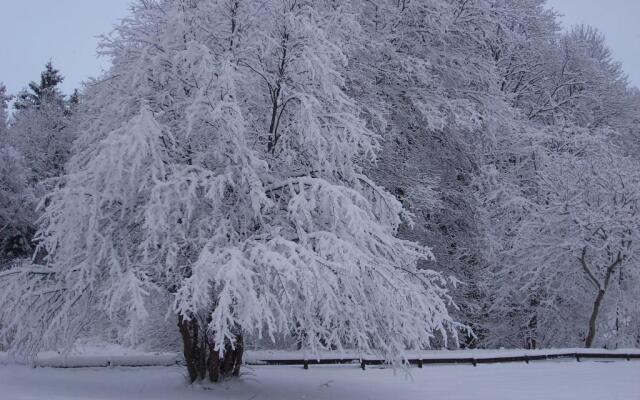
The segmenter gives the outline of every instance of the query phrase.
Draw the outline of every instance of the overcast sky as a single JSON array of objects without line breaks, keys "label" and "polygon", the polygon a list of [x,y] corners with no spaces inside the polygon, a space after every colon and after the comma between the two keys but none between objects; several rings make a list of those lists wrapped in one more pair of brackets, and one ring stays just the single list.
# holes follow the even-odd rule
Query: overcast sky
[{"label": "overcast sky", "polygon": [[5,83],[10,93],[15,93],[33,80],[39,80],[39,75],[48,59],[52,59],[54,66],[60,69],[65,78],[62,89],[69,94],[82,80],[99,74],[105,63],[96,57],[97,36],[110,32],[114,24],[128,13],[130,0],[0,0],[0,81]]},{"label": "overcast sky", "polygon": [[[129,0],[0,0],[0,80],[6,84],[10,93],[14,93],[26,86],[29,81],[39,79],[39,73],[50,58],[66,78],[63,89],[67,94],[88,77],[98,75],[106,63],[96,58],[97,35],[109,32],[118,19],[127,15]],[[549,0],[549,4],[564,15],[562,19],[567,26],[584,22],[594,26],[604,32],[615,58],[621,62],[635,85],[640,86],[640,0]]]}]

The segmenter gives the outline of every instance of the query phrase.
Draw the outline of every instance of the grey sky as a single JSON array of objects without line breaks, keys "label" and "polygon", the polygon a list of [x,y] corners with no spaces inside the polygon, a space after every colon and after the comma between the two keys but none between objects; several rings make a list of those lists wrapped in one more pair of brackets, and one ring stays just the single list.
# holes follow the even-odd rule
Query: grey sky
[{"label": "grey sky", "polygon": [[97,36],[109,32],[117,20],[127,15],[130,0],[0,0],[0,81],[5,83],[10,93],[15,93],[33,80],[38,80],[45,63],[50,59],[66,78],[62,89],[68,94],[88,77],[97,75],[105,65],[105,60],[99,61],[96,55]]},{"label": "grey sky", "polygon": [[[97,75],[105,63],[96,58],[97,35],[109,32],[116,21],[127,15],[129,0],[0,0],[0,80],[6,84],[10,93],[15,93],[32,80],[37,80],[44,65],[50,58],[66,77],[63,88],[68,93],[87,77]],[[549,0],[549,4],[564,15],[563,20],[567,25],[585,22],[596,27],[604,32],[617,60],[621,61],[634,84],[640,87],[640,24],[636,21],[640,15],[640,0]]]}]

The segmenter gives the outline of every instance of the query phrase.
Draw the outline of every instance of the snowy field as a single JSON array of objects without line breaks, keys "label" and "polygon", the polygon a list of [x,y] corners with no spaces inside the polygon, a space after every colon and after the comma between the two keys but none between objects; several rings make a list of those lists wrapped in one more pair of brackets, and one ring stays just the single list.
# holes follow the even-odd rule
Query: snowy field
[{"label": "snowy field", "polygon": [[310,400],[359,399],[402,400],[406,399],[461,400],[542,400],[565,399],[588,400],[629,400],[640,399],[640,361],[600,362],[583,362],[567,361],[482,365],[476,366],[458,365],[426,366],[422,369],[412,368],[409,375],[401,371],[371,367],[364,371],[353,365],[337,366],[313,366],[307,371],[298,366],[248,366],[239,379],[218,385],[190,386],[186,383],[184,368],[178,366],[166,367],[136,367],[58,369],[54,368],[32,368],[15,365],[0,365],[0,400],[74,400],[85,399],[114,400],[132,399],[149,400],[194,400],[199,399],[258,400]]}]

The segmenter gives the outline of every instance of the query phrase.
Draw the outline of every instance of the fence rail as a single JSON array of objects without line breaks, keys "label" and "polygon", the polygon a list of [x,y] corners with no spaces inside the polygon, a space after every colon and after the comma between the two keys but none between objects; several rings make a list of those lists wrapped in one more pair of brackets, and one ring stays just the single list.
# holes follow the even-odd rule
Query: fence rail
[{"label": "fence rail", "polygon": [[[480,356],[474,357],[433,357],[411,358],[406,361],[411,365],[415,365],[421,369],[423,365],[436,364],[470,364],[474,366],[481,364],[521,362],[540,361],[560,359],[574,359],[579,362],[582,360],[594,359],[603,360],[623,360],[630,361],[634,359],[640,360],[640,353],[615,353],[571,352],[569,353],[556,353],[515,356],[490,356],[484,357]],[[262,359],[247,363],[253,365],[302,365],[306,370],[312,365],[359,364],[364,371],[367,365],[382,365],[387,364],[386,360],[375,358],[323,358],[319,359]]]},{"label": "fence rail", "polygon": [[[421,369],[425,365],[452,364],[469,364],[475,366],[483,364],[524,362],[566,359],[574,359],[579,362],[583,360],[596,360],[623,361],[640,360],[640,350],[636,352],[604,351],[564,352],[552,351],[548,353],[524,354],[510,354],[500,355],[493,352],[486,355],[476,354],[472,356],[465,354],[456,355],[451,352],[445,356],[437,354],[432,354],[415,358],[409,358],[406,362]],[[175,353],[158,354],[107,356],[77,356],[45,358],[37,360],[32,364],[36,367],[67,368],[117,367],[135,367],[168,366],[183,364],[182,355]],[[383,359],[372,357],[353,357],[339,358],[335,357],[307,358],[290,358],[275,356],[256,356],[250,355],[244,363],[248,365],[261,365],[302,366],[305,370],[314,365],[332,365],[349,364],[358,365],[364,370],[367,366],[384,365],[388,363]],[[0,356],[0,364],[11,364],[15,362]]]}]

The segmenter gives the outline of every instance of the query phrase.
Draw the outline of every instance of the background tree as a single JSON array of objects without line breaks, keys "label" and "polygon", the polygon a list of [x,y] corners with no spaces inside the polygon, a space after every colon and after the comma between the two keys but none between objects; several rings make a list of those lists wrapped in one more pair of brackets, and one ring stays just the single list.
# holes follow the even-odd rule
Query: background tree
[{"label": "background tree", "polygon": [[[484,137],[487,126],[493,123],[501,103],[497,103],[493,61],[488,44],[478,40],[478,33],[488,31],[493,17],[482,2],[413,2],[367,1],[360,5],[360,19],[366,33],[353,41],[349,72],[350,91],[363,107],[369,125],[381,135],[382,150],[377,164],[368,171],[374,180],[395,195],[415,216],[415,225],[400,227],[400,237],[430,245],[436,259],[423,262],[423,266],[456,276],[462,283],[453,293],[457,303],[464,306],[454,312],[457,318],[472,326],[477,327],[480,278],[477,274],[482,261],[478,256],[478,222],[475,217],[475,202],[472,183],[488,141]],[[467,346],[476,340],[469,336]]]},{"label": "background tree", "polygon": [[62,173],[64,166],[70,155],[71,145],[76,135],[73,128],[69,122],[69,114],[70,108],[64,96],[58,87],[64,79],[49,61],[41,75],[40,83],[31,82],[28,89],[19,93],[14,104],[15,112],[10,134],[10,140],[13,146],[20,151],[28,161],[33,174],[32,178],[35,184],[45,179],[56,177]]},{"label": "background tree", "polygon": [[[547,181],[544,175],[554,168],[560,168],[569,175],[569,169],[561,163],[581,160],[582,155],[566,150],[584,147],[586,136],[608,153],[613,152],[622,157],[632,140],[635,130],[630,114],[634,108],[633,96],[619,65],[612,60],[600,34],[592,28],[584,26],[576,27],[566,33],[559,32],[554,14],[544,8],[544,2],[506,2],[501,2],[498,34],[490,42],[501,78],[501,90],[513,109],[502,120],[500,134],[495,136],[492,149],[487,153],[475,179],[484,245],[478,247],[487,269],[484,275],[487,289],[484,299],[486,314],[482,324],[488,333],[485,343],[489,346],[509,345],[519,347],[578,345],[587,334],[576,321],[548,308],[554,301],[558,304],[571,303],[573,292],[569,291],[550,300],[546,288],[541,286],[517,287],[518,275],[542,266],[532,251],[512,259],[514,249],[535,248],[535,243],[519,239],[518,233],[521,225],[548,205]],[[579,196],[598,212],[585,191]],[[511,287],[511,293],[504,298],[501,288]],[[565,221],[557,228],[567,230],[569,221]],[[546,279],[541,271],[537,269],[540,279]],[[540,224],[552,223],[541,218]],[[622,140],[626,143],[624,147],[617,146]],[[550,270],[544,270],[551,280]],[[587,311],[570,315],[584,315]]]},{"label": "background tree", "polygon": [[7,133],[8,123],[8,104],[12,97],[6,92],[6,88],[4,84],[0,83],[0,138],[4,139]]},{"label": "background tree", "polygon": [[521,316],[527,321],[536,320],[534,336],[540,345],[547,346],[560,343],[577,346],[581,340],[586,347],[591,347],[596,339],[596,329],[611,324],[611,316],[603,318],[602,313],[616,312],[609,304],[615,304],[612,293],[620,293],[614,288],[619,282],[619,274],[624,273],[625,279],[634,280],[638,276],[635,264],[635,245],[637,234],[638,178],[635,164],[621,155],[617,149],[606,145],[606,139],[575,131],[562,138],[549,138],[551,149],[541,160],[543,166],[537,171],[539,198],[530,200],[530,208],[518,225],[513,227],[513,247],[506,252],[505,267],[496,274],[495,307],[499,314],[513,312],[513,307],[530,310],[530,314]]},{"label": "background tree", "polygon": [[25,256],[31,253],[32,247],[29,239],[33,233],[32,228],[35,199],[29,183],[30,172],[28,164],[21,153],[11,145],[10,130],[8,123],[8,104],[11,98],[6,92],[6,87],[0,83],[0,269],[3,269],[16,258]]}]

